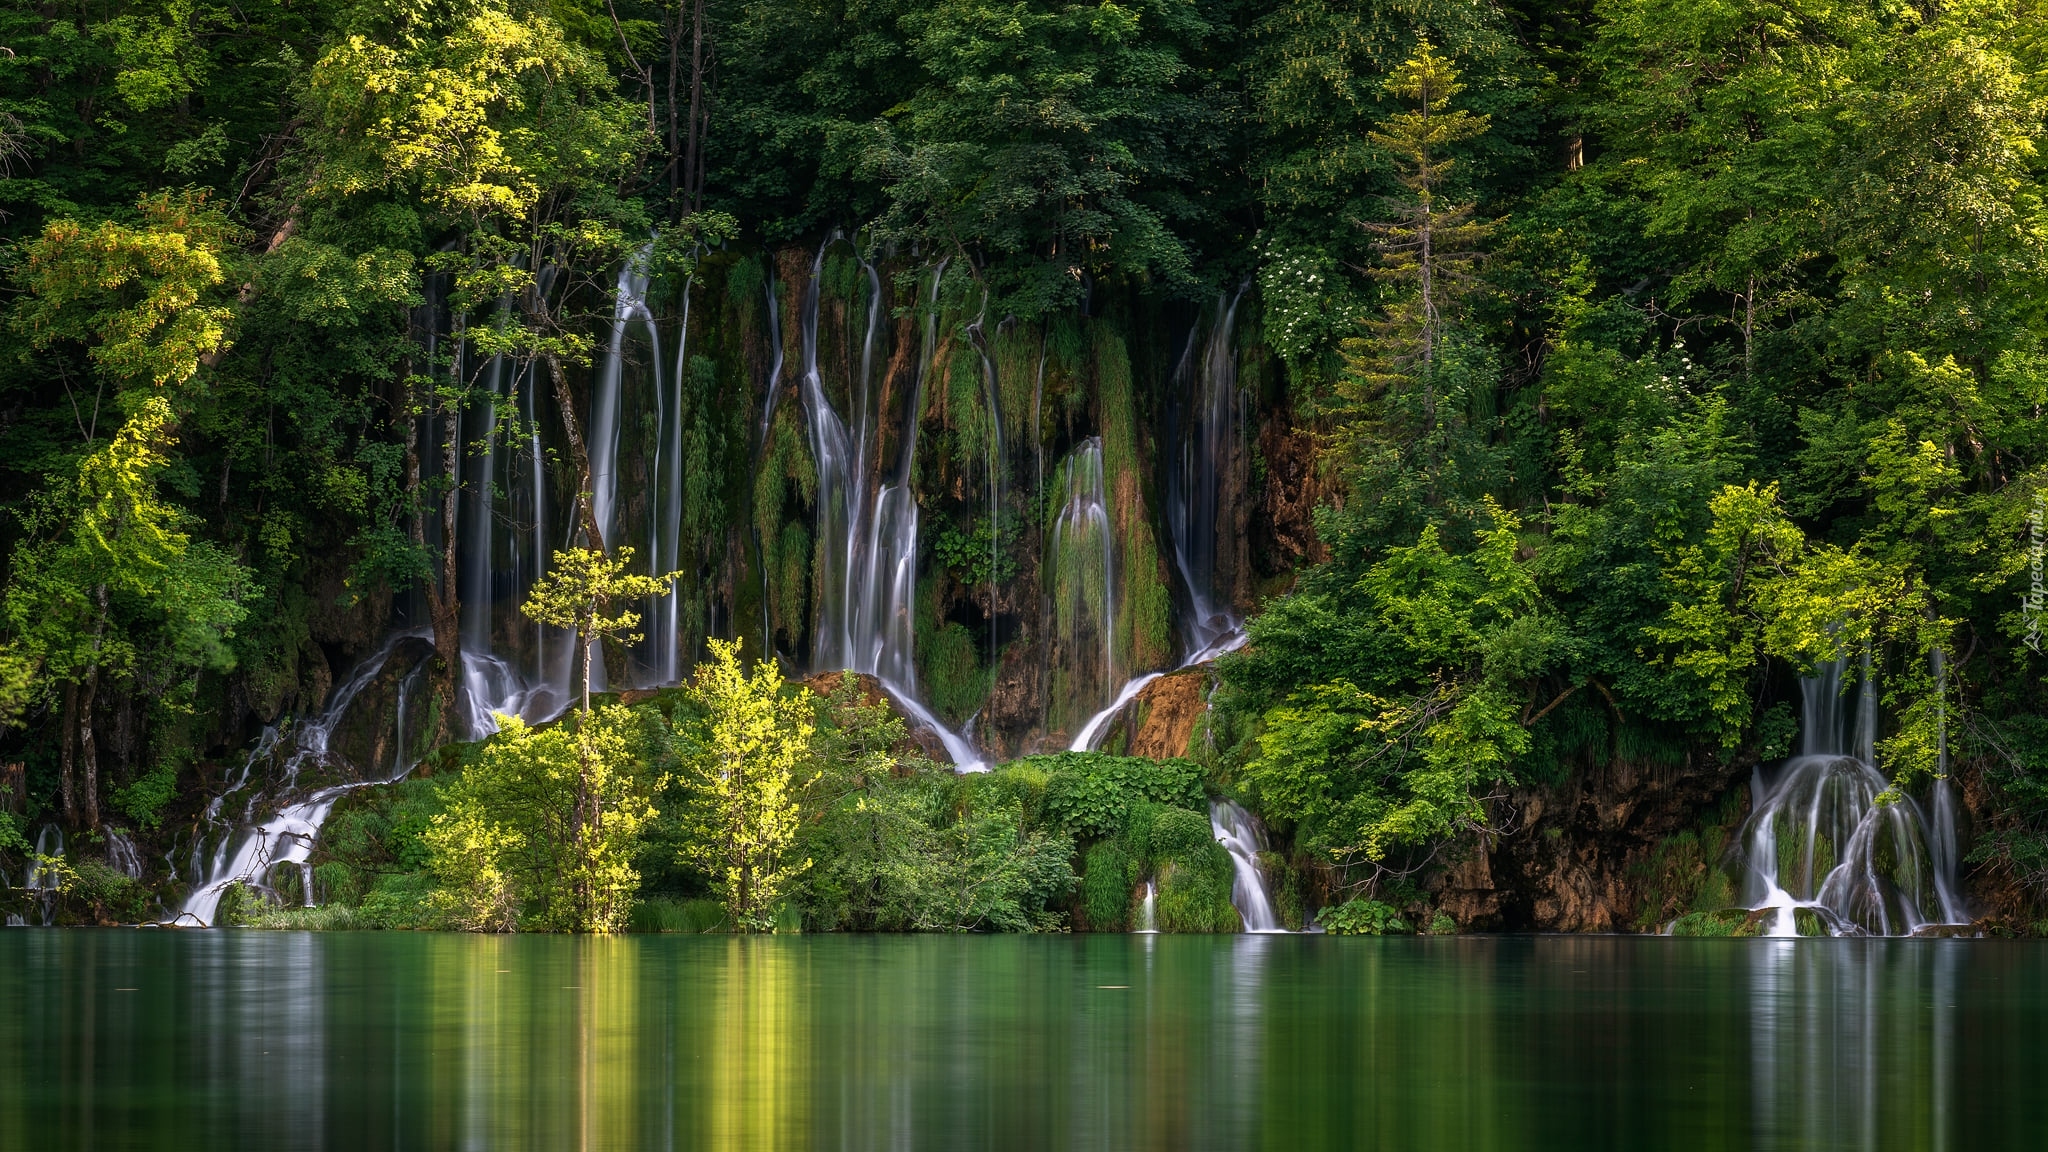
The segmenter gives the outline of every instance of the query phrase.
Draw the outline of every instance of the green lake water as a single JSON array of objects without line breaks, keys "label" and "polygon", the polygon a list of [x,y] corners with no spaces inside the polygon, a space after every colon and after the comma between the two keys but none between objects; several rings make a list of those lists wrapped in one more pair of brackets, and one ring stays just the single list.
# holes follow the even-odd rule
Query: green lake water
[{"label": "green lake water", "polygon": [[501,937],[400,933],[14,929],[0,936],[0,1149],[1207,1149],[1995,1149],[2048,1147],[2048,947],[1995,941],[1233,937]]}]

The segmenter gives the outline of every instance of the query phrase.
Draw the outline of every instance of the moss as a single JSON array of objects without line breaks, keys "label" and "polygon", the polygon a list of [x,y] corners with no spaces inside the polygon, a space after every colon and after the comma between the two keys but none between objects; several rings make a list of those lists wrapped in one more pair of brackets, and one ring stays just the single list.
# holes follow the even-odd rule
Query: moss
[{"label": "moss", "polygon": [[1713,911],[1692,912],[1678,918],[1671,924],[1670,935],[1683,937],[1755,937],[1762,933],[1762,921],[1759,916],[1743,909],[1721,909]]},{"label": "moss", "polygon": [[1116,561],[1119,610],[1114,641],[1117,667],[1125,669],[1156,668],[1168,663],[1172,646],[1170,593],[1161,573],[1160,554],[1143,496],[1129,353],[1123,339],[1100,324],[1095,329],[1094,358],[1104,456],[1104,473],[1114,537],[1119,546]]},{"label": "moss", "polygon": [[1699,826],[1682,831],[1659,842],[1645,861],[1631,867],[1631,873],[1645,883],[1634,926],[1638,931],[1655,932],[1674,918],[1690,913],[1710,913],[1736,905],[1738,889],[1726,861],[1728,844],[1742,816],[1742,794],[1733,790],[1703,815]]},{"label": "moss", "polygon": [[976,653],[973,634],[965,625],[949,621],[927,637],[919,637],[917,652],[921,688],[930,707],[952,724],[961,724],[978,709],[987,696],[991,679],[989,671],[981,667]]},{"label": "moss", "polygon": [[1161,862],[1156,869],[1157,894],[1156,913],[1159,930],[1171,933],[1234,933],[1242,930],[1242,921],[1230,900],[1233,868],[1227,852],[1212,840],[1200,847]]}]

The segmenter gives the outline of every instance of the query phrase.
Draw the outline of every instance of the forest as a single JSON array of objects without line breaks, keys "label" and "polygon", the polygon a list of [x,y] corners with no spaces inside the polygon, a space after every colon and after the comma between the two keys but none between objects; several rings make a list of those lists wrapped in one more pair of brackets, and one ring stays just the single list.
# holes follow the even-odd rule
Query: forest
[{"label": "forest", "polygon": [[0,10],[0,865],[8,914],[24,921],[568,931],[1596,931],[1811,932],[2048,934],[2048,697],[2041,676],[2048,383],[2048,16],[2031,0],[1100,0],[673,0],[81,0]]}]

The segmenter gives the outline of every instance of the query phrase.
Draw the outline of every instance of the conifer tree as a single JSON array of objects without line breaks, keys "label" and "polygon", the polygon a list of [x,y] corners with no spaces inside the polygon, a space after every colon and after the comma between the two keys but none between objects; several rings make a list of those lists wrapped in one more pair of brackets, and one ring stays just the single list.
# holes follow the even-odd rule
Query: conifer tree
[{"label": "conifer tree", "polygon": [[1452,146],[1485,133],[1490,118],[1448,108],[1450,100],[1463,90],[1454,67],[1425,38],[1410,59],[1395,69],[1385,84],[1388,93],[1416,105],[1391,117],[1369,137],[1393,157],[1405,195],[1390,201],[1392,221],[1360,223],[1380,238],[1374,245],[1381,262],[1369,274],[1395,291],[1381,318],[1366,323],[1371,336],[1345,342],[1348,373],[1370,393],[1414,381],[1422,386],[1424,427],[1435,425],[1434,377],[1446,323],[1480,253],[1478,249],[1492,224],[1475,219],[1476,205],[1445,202],[1445,186],[1455,162],[1447,153]]}]

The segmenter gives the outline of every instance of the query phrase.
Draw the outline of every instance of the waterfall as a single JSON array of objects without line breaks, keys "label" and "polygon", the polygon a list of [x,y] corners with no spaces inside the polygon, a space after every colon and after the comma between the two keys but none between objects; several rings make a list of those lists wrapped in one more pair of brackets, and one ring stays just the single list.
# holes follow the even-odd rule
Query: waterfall
[{"label": "waterfall", "polygon": [[1111,703],[1091,717],[1071,743],[1069,750],[1083,752],[1097,750],[1101,740],[1110,723],[1138,694],[1141,690],[1163,674],[1158,672],[1151,672],[1136,677],[1125,683]]},{"label": "waterfall", "polygon": [[[1238,544],[1230,498],[1236,496],[1237,439],[1241,424],[1233,337],[1236,313],[1244,288],[1227,297],[1219,296],[1205,339],[1200,327],[1192,330],[1172,377],[1180,398],[1170,412],[1169,445],[1174,457],[1166,471],[1165,511],[1175,565],[1187,588],[1191,605],[1183,630],[1187,651],[1178,669],[1196,666],[1242,646],[1247,641],[1243,618],[1232,609],[1229,580],[1234,578]],[[1108,704],[1085,724],[1070,746],[1073,751],[1094,751],[1112,721],[1159,672],[1146,672],[1129,679]]]},{"label": "waterfall", "polygon": [[1241,426],[1233,337],[1235,316],[1244,288],[1227,298],[1219,296],[1206,340],[1198,342],[1199,330],[1192,332],[1173,377],[1181,399],[1173,411],[1173,458],[1166,475],[1166,513],[1175,561],[1190,596],[1190,613],[1184,629],[1190,654],[1220,652],[1240,642],[1243,620],[1232,608],[1237,562],[1235,511],[1229,501],[1236,493],[1237,441]]},{"label": "waterfall", "polygon": [[1156,934],[1156,887],[1150,879],[1143,883],[1140,904],[1139,926],[1135,931],[1141,934]]},{"label": "waterfall", "polygon": [[593,396],[589,447],[593,513],[608,550],[618,542],[618,526],[615,522],[618,490],[617,466],[619,446],[626,335],[634,322],[643,323],[655,348],[654,365],[660,365],[658,330],[644,300],[650,283],[647,269],[650,247],[643,244],[622,265],[618,275],[610,337]]},{"label": "waterfall", "polygon": [[872,418],[874,361],[884,303],[878,270],[863,263],[869,302],[858,377],[850,391],[853,418],[843,420],[826,395],[817,361],[821,274],[829,240],[815,259],[800,321],[802,365],[801,395],[817,472],[817,535],[821,560],[812,665],[819,671],[849,670],[875,676],[898,706],[917,723],[936,732],[958,772],[983,771],[987,766],[970,739],[946,725],[918,698],[914,646],[918,510],[911,486],[924,385],[937,340],[936,298],[945,262],[935,269],[927,302],[922,351],[905,420],[898,463],[887,482],[868,480],[880,452],[880,420]]},{"label": "waterfall", "polygon": [[1285,932],[1275,912],[1262,875],[1257,868],[1257,854],[1264,849],[1263,834],[1254,818],[1240,806],[1229,800],[1217,799],[1211,801],[1210,807],[1213,836],[1229,854],[1235,870],[1232,899],[1247,932],[1260,933]]},{"label": "waterfall", "polygon": [[32,859],[24,880],[23,889],[38,893],[37,901],[41,914],[41,924],[48,925],[53,922],[54,905],[60,881],[55,871],[45,866],[43,860],[61,858],[65,853],[63,833],[56,824],[46,824],[38,832]]},{"label": "waterfall", "polygon": [[1803,700],[1801,750],[1770,775],[1759,769],[1753,780],[1754,807],[1738,836],[1738,855],[1745,870],[1743,898],[1751,908],[1775,911],[1768,929],[1773,936],[1799,935],[1798,913],[1807,911],[1832,935],[1907,935],[1932,925],[1968,922],[1956,878],[1952,806],[1944,811],[1939,780],[1936,793],[1937,824],[1932,827],[1920,805],[1909,796],[1878,804],[1890,783],[1873,764],[1878,710],[1874,677],[1866,654],[1855,683],[1856,706],[1846,715],[1841,700],[1847,660],[1835,659],[1801,682]]},{"label": "waterfall", "polygon": [[[320,829],[336,800],[348,790],[401,779],[413,766],[406,754],[404,735],[406,689],[427,667],[424,657],[400,675],[395,724],[397,746],[389,773],[370,779],[319,788],[302,800],[282,806],[271,819],[256,824],[252,815],[263,793],[252,790],[239,821],[224,821],[220,814],[227,797],[248,786],[256,763],[270,760],[283,740],[278,729],[267,729],[245,762],[235,784],[210,802],[203,823],[220,834],[209,861],[205,831],[195,838],[191,866],[196,884],[174,922],[211,925],[222,893],[234,883],[263,884],[277,864],[305,864]],[[285,765],[285,777],[278,791],[290,792],[304,766],[322,766],[337,762],[329,748],[333,731],[362,692],[384,672],[403,644],[428,638],[430,630],[416,629],[392,634],[333,692],[323,712],[293,730],[293,749]],[[255,824],[235,840],[235,827]]]},{"label": "waterfall", "polygon": [[[661,419],[664,432],[654,473],[661,481],[653,507],[656,518],[653,572],[659,574],[677,571],[681,562],[681,535],[685,498],[684,451],[684,424],[691,280],[686,278],[682,287],[681,319],[669,387],[657,393],[664,399]],[[672,581],[667,595],[654,599],[647,612],[654,624],[650,634],[653,662],[663,683],[679,682],[682,668],[678,590]]]},{"label": "waterfall", "polygon": [[107,830],[105,834],[107,864],[116,871],[133,880],[139,880],[142,875],[142,867],[138,851],[132,839],[124,832],[117,830]]},{"label": "waterfall", "polygon": [[1053,607],[1053,701],[1058,721],[1074,714],[1076,708],[1099,709],[1113,697],[1116,685],[1114,547],[1105,491],[1102,442],[1099,437],[1082,441],[1061,466],[1059,478],[1067,498],[1053,526],[1044,566],[1050,578]]}]

